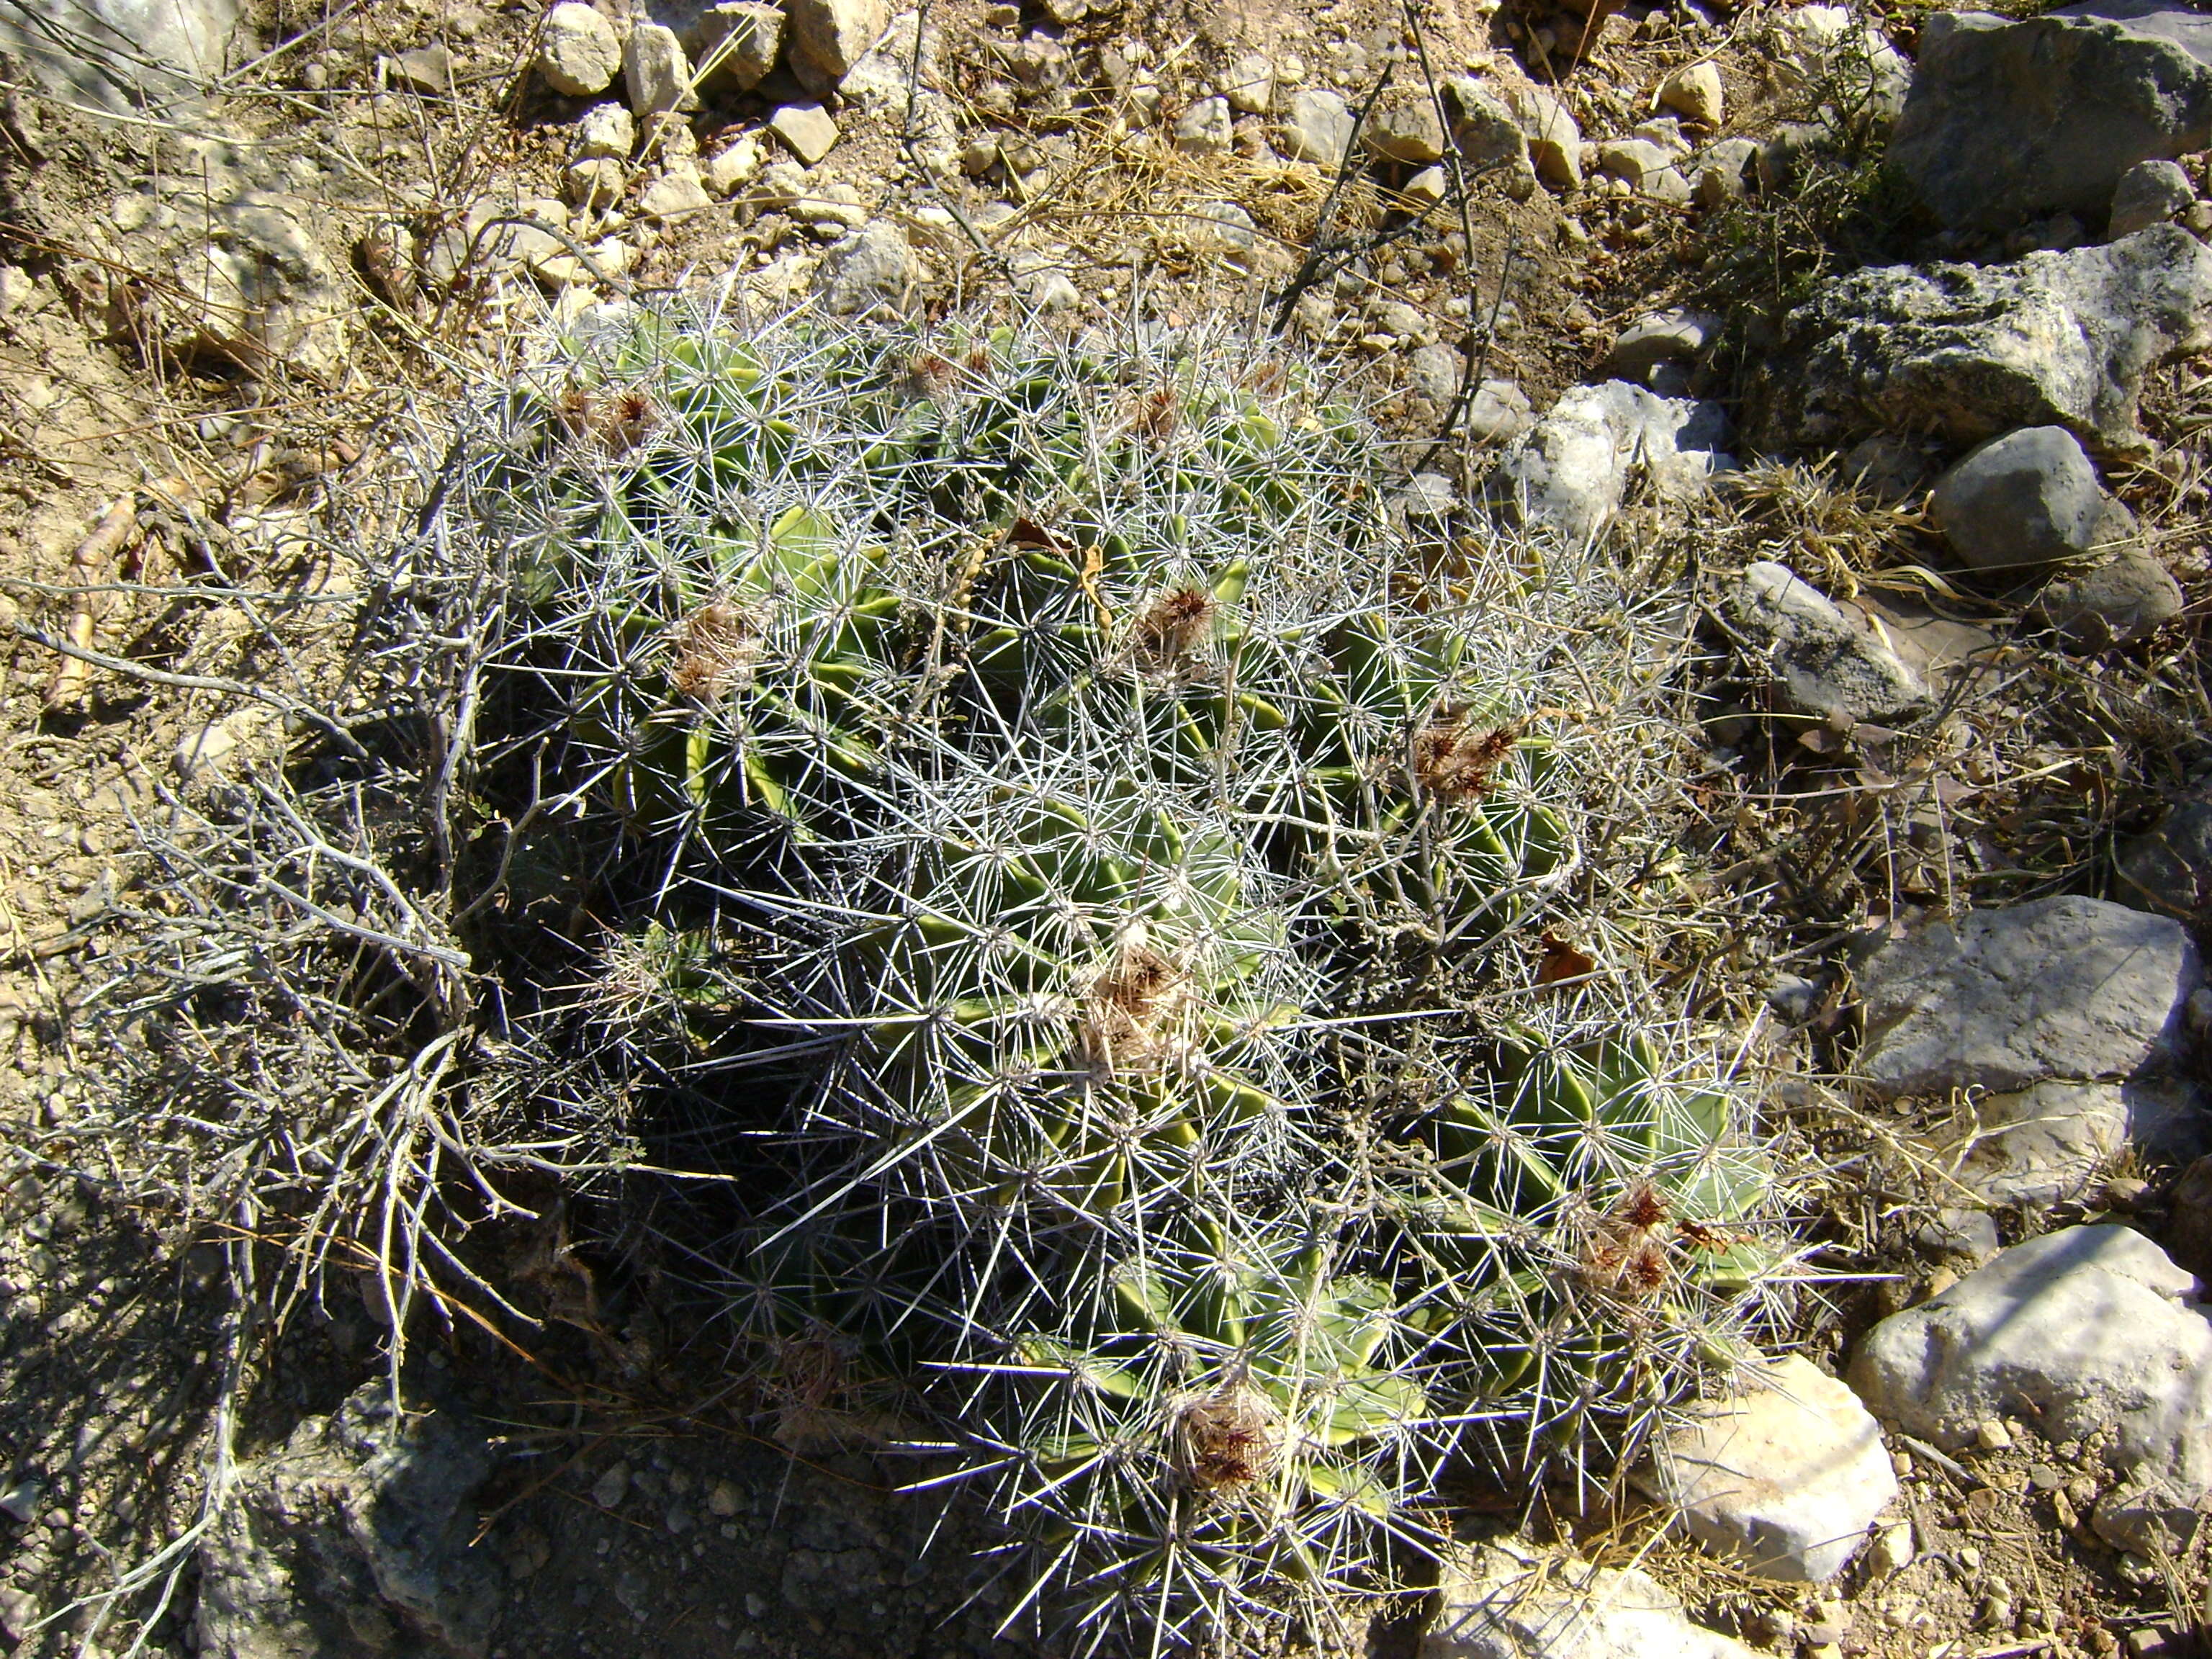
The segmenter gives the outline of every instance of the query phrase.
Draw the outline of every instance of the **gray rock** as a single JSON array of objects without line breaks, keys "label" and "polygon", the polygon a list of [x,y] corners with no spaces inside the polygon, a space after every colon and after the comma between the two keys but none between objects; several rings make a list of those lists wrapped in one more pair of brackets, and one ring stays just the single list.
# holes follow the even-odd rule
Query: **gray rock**
[{"label": "gray rock", "polygon": [[1238,58],[1221,80],[1219,90],[1234,111],[1265,116],[1273,106],[1276,70],[1272,60],[1260,53],[1249,53]]},{"label": "gray rock", "polygon": [[622,66],[622,46],[610,21],[592,7],[576,0],[564,0],[546,15],[541,28],[536,66],[540,76],[553,91],[565,96],[586,96],[601,92],[611,84]]},{"label": "gray rock", "polygon": [[1676,161],[1689,156],[1694,149],[1691,140],[1682,133],[1680,118],[1672,115],[1650,117],[1630,128],[1628,137],[1656,143]]},{"label": "gray rock", "polygon": [[1332,170],[1340,167],[1352,142],[1355,116],[1345,100],[1334,92],[1324,90],[1304,90],[1293,94],[1276,137],[1282,152],[1292,159],[1311,162]]},{"label": "gray rock", "polygon": [[2113,195],[2107,240],[2117,240],[2156,224],[2166,222],[2192,205],[2196,197],[2187,173],[2174,161],[2153,159],[2137,163],[2121,176]]},{"label": "gray rock", "polygon": [[1700,207],[1711,209],[1744,197],[1755,176],[1760,147],[1757,142],[1747,138],[1737,137],[1721,140],[1703,151],[1690,172],[1693,180],[1693,198]]},{"label": "gray rock", "polygon": [[118,240],[120,266],[158,276],[158,283],[111,289],[118,323],[185,358],[205,351],[258,374],[277,359],[313,377],[333,383],[343,375],[349,356],[346,318],[354,303],[308,226],[312,216],[307,205],[288,196],[248,189],[227,193],[220,183],[213,194],[192,189],[164,202],[148,197],[146,211]]},{"label": "gray rock", "polygon": [[2085,1194],[2095,1176],[2126,1142],[2130,1108],[2124,1085],[2114,1083],[2041,1082],[2021,1090],[1981,1097],[1964,1113],[1958,1137],[1938,1153],[1955,1160],[1954,1177],[1984,1204],[2045,1206]]},{"label": "gray rock", "polygon": [[908,314],[919,301],[921,271],[905,234],[896,225],[880,222],[867,226],[836,244],[824,257],[812,286],[825,311],[833,315]]},{"label": "gray rock", "polygon": [[802,104],[781,106],[772,114],[767,125],[789,148],[803,166],[812,167],[824,158],[837,143],[841,135],[838,126],[820,104]]},{"label": "gray rock", "polygon": [[1508,95],[1525,137],[1530,161],[1540,182],[1561,195],[1580,190],[1583,185],[1581,155],[1583,139],[1579,126],[1562,100],[1542,88],[1531,85],[1514,88]]},{"label": "gray rock", "polygon": [[1412,211],[1419,212],[1441,205],[1449,195],[1449,179],[1445,169],[1440,166],[1431,166],[1419,171],[1407,180],[1400,193]]},{"label": "gray rock", "polygon": [[1686,119],[1708,127],[1718,125],[1723,113],[1724,94],[1718,67],[1710,60],[1698,60],[1675,70],[1663,79],[1657,92],[1661,104]]},{"label": "gray rock", "polygon": [[2094,447],[2132,453],[2144,445],[2135,422],[2142,380],[2147,368],[2175,355],[2212,347],[2212,250],[2178,227],[2162,225],[2104,246],[2033,253],[2010,265],[1875,268],[1823,281],[1790,317],[1769,380],[1764,422],[1770,440],[1784,445],[1840,445],[1875,429],[1931,433],[1954,443],[1974,443],[2021,427],[2063,424]]},{"label": "gray rock", "polygon": [[1607,377],[1647,385],[1652,369],[1665,362],[1690,363],[1698,360],[1718,337],[1723,319],[1716,313],[1678,307],[1646,314],[1636,319],[1613,342],[1601,368]]},{"label": "gray rock", "polygon": [[1842,4],[1811,4],[1772,13],[1768,21],[1769,61],[1784,83],[1820,90],[1827,107],[1843,116],[1856,116],[1877,121],[1893,121],[1904,106],[1912,79],[1912,68],[1877,27]]},{"label": "gray rock", "polygon": [[601,212],[619,200],[627,183],[627,172],[622,161],[603,156],[574,161],[563,173],[563,195],[569,204],[583,213]]},{"label": "gray rock", "polygon": [[2132,905],[2192,922],[2212,914],[2212,794],[2200,794],[2176,803],[2154,828],[2122,842],[2116,854],[2117,893]]},{"label": "gray rock", "polygon": [[629,105],[638,117],[647,117],[696,110],[700,106],[689,60],[675,32],[659,24],[640,23],[634,25],[623,50],[623,67]]},{"label": "gray rock", "polygon": [[1972,1087],[2012,1091],[2046,1080],[2122,1081],[2164,1066],[2179,1052],[2182,1005],[2202,975],[2195,948],[2179,923],[2093,898],[2063,896],[1970,915],[1955,926],[1939,921],[1880,948],[1860,969],[1865,1035],[1856,1073],[1870,1093],[1886,1098]]},{"label": "gray rock", "polygon": [[1686,1528],[1702,1547],[1763,1577],[1802,1583],[1825,1583],[1839,1572],[1899,1489],[1879,1426],[1849,1387],[1797,1355],[1743,1367],[1729,1397],[1696,1404],[1655,1445],[1652,1465],[1637,1481],[1656,1500],[1680,1512]]},{"label": "gray rock", "polygon": [[1639,1569],[1596,1567],[1567,1557],[1540,1553],[1512,1543],[1476,1547],[1469,1560],[1448,1569],[1440,1589],[1438,1612],[1420,1640],[1419,1659],[1757,1659],[1752,1649],[1687,1620],[1680,1601]]},{"label": "gray rock", "polygon": [[10,0],[0,4],[0,50],[15,58],[49,92],[121,113],[145,105],[166,107],[196,105],[198,87],[224,71],[239,45],[241,0]]},{"label": "gray rock", "polygon": [[1064,262],[1041,252],[1019,252],[1011,259],[1012,283],[1018,299],[1038,313],[1048,313],[1074,308],[1082,298]]},{"label": "gray rock", "polygon": [[1172,126],[1176,148],[1183,154],[1199,156],[1226,155],[1233,146],[1234,134],[1229,100],[1219,96],[1198,99],[1180,113]]},{"label": "gray rock", "polygon": [[825,91],[845,77],[884,32],[890,21],[887,0],[787,0],[789,59],[794,73],[809,89]]},{"label": "gray rock", "polygon": [[1465,370],[1465,360],[1456,349],[1438,343],[1417,348],[1407,359],[1407,376],[1412,386],[1441,409],[1447,408],[1457,395]]},{"label": "gray rock", "polygon": [[629,1491],[631,1471],[627,1462],[618,1460],[600,1473],[594,1481],[591,1492],[592,1501],[601,1509],[611,1511],[620,1508]]},{"label": "gray rock", "polygon": [[1760,191],[1771,194],[1784,191],[1795,182],[1803,159],[1834,149],[1838,135],[1833,126],[1822,123],[1779,122],[1759,147],[1753,165]]},{"label": "gray rock", "polygon": [[1386,91],[1374,106],[1360,137],[1369,153],[1381,159],[1423,166],[1443,160],[1446,135],[1436,103],[1425,86],[1399,86]]},{"label": "gray rock", "polygon": [[640,216],[658,224],[693,217],[713,208],[714,199],[709,195],[697,170],[689,164],[673,165],[641,195],[637,206]]},{"label": "gray rock", "polygon": [[2038,592],[2031,605],[2032,613],[2059,634],[2069,647],[2094,653],[2142,641],[2181,615],[2186,604],[2181,587],[2163,563],[2145,548],[2125,546],[2117,556],[2087,570],[2055,578]]},{"label": "gray rock", "polygon": [[1237,203],[1224,200],[1198,203],[1192,210],[1192,217],[1206,234],[1229,249],[1239,252],[1249,252],[1256,245],[1259,227],[1247,210]]},{"label": "gray rock", "polygon": [[744,93],[755,88],[774,68],[781,47],[787,19],[782,8],[750,0],[727,0],[708,7],[687,33],[684,42],[691,62],[696,65],[695,82],[702,91],[711,93]]},{"label": "gray rock", "polygon": [[2075,9],[2014,22],[1982,13],[1934,13],[1923,27],[1911,94],[1895,129],[1887,159],[1946,225],[2001,232],[2039,217],[2068,212],[2091,224],[2106,217],[2121,176],[2139,161],[2177,156],[2212,143],[2212,66],[2155,25],[2161,8],[2125,22]]},{"label": "gray rock", "polygon": [[1073,71],[1073,57],[1061,42],[1040,34],[1030,34],[1018,42],[999,45],[994,51],[1017,82],[1036,91],[1050,92],[1066,85]]},{"label": "gray rock", "polygon": [[2177,1483],[2155,1474],[2139,1474],[2102,1495],[2092,1512],[2091,1524],[2099,1535],[2115,1548],[2149,1560],[2162,1555],[2178,1559],[2188,1551],[2200,1522],[2204,1494],[2188,1495],[2178,1489]]},{"label": "gray rock", "polygon": [[2195,1281],[2145,1237],[2118,1225],[2069,1227],[2012,1247],[1926,1303],[1886,1319],[1863,1340],[1849,1370],[1851,1384],[1881,1419],[1948,1450],[1974,1445],[1979,1425],[2013,1415],[2027,1417],[2052,1444],[2105,1434],[2106,1463],[2126,1480],[2162,1479],[2188,1502],[2200,1501],[2212,1481],[2212,1322],[2184,1301]]},{"label": "gray rock", "polygon": [[1641,192],[1649,180],[1662,171],[1673,170],[1677,156],[1672,150],[1649,138],[1632,138],[1601,141],[1596,147],[1596,169],[1609,177],[1620,179]]},{"label": "gray rock", "polygon": [[1618,512],[1633,480],[1642,477],[1662,500],[1678,504],[1698,498],[1715,473],[1735,470],[1735,459],[1724,451],[1729,432],[1726,413],[1717,404],[1663,399],[1641,387],[1619,380],[1569,389],[1545,417],[1505,453],[1492,481],[1492,490],[1522,523],[1581,544],[1597,535]]},{"label": "gray rock", "polygon": [[748,135],[718,150],[706,160],[702,170],[702,181],[711,195],[731,197],[759,175],[763,164],[758,139]]},{"label": "gray rock", "polygon": [[840,181],[814,189],[794,202],[791,210],[793,218],[811,226],[835,225],[846,229],[856,229],[866,223],[870,216],[860,191],[854,185]]},{"label": "gray rock", "polygon": [[240,1469],[235,1492],[201,1544],[198,1651],[210,1659],[297,1659],[300,1655],[385,1651],[478,1659],[486,1652],[501,1586],[488,1559],[469,1548],[475,1517],[471,1499],[491,1472],[492,1458],[481,1434],[463,1413],[444,1408],[394,1421],[384,1382],[361,1389],[329,1418],[307,1418],[280,1449]]},{"label": "gray rock", "polygon": [[1476,441],[1504,444],[1520,437],[1535,425],[1535,414],[1528,396],[1515,381],[1487,377],[1480,382],[1462,420],[1462,428]]},{"label": "gray rock", "polygon": [[1940,1209],[1915,1232],[1915,1246],[1931,1256],[1957,1258],[1978,1266],[1993,1257],[2001,1248],[2000,1235],[1994,1218],[1984,1211],[1950,1205]]},{"label": "gray rock", "polygon": [[451,53],[442,44],[434,44],[413,49],[385,59],[390,81],[427,97],[437,97],[452,95],[453,67]]},{"label": "gray rock", "polygon": [[751,211],[775,211],[788,209],[808,194],[811,185],[805,169],[793,161],[777,161],[763,167],[744,194],[744,205]]},{"label": "gray rock", "polygon": [[1440,89],[1452,139],[1467,167],[1477,176],[1491,178],[1510,199],[1528,200],[1537,187],[1538,177],[1519,118],[1502,97],[1473,76],[1456,76],[1444,82]]},{"label": "gray rock", "polygon": [[1369,301],[1364,308],[1371,333],[1386,335],[1401,342],[1416,338],[1426,329],[1426,320],[1420,309],[1401,301],[1378,298]]},{"label": "gray rock", "polygon": [[2177,1264],[2205,1282],[2212,1282],[2212,1157],[2201,1157],[2191,1164],[2164,1196],[2168,1218],[2164,1237],[2167,1249]]},{"label": "gray rock", "polygon": [[472,204],[460,222],[432,240],[423,256],[424,275],[434,285],[448,286],[465,271],[501,275],[520,265],[565,252],[565,245],[545,227],[567,228],[569,216],[565,204],[544,198],[504,204],[486,198]]},{"label": "gray rock", "polygon": [[1462,514],[1462,505],[1457,489],[1448,477],[1432,472],[1414,474],[1389,500],[1389,511],[1425,549],[1441,550],[1446,544],[1435,533]]},{"label": "gray rock", "polygon": [[1846,728],[1860,723],[1900,725],[1927,713],[1934,703],[1927,687],[1880,634],[1778,562],[1760,562],[1747,568],[1731,597],[1735,621],[1793,713]]},{"label": "gray rock", "polygon": [[579,161],[603,158],[626,161],[635,143],[635,129],[633,117],[623,104],[610,102],[597,105],[586,111],[576,122],[574,155]]},{"label": "gray rock", "polygon": [[1973,449],[1940,478],[1930,496],[1930,517],[1964,565],[1975,571],[2017,577],[2081,557],[2095,548],[2109,502],[2094,465],[2071,432],[2059,426],[2037,426],[2013,432]]}]

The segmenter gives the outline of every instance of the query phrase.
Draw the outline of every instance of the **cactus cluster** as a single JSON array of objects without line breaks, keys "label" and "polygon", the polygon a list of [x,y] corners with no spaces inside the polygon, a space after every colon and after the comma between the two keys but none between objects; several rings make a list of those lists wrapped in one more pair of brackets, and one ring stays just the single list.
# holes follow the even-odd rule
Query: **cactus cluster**
[{"label": "cactus cluster", "polygon": [[1137,1620],[1158,1638],[1195,1640],[1237,1615],[1273,1619],[1316,1591],[1388,1591],[1402,1555],[1432,1538],[1433,1480],[1455,1455],[1543,1452],[1668,1399],[1764,1269],[1772,1183],[1723,1068],[1675,1064],[1602,982],[1537,990],[1526,963],[1535,937],[1571,908],[1591,678],[1547,618],[1602,611],[1601,577],[1407,532],[1371,428],[1310,364],[1218,331],[1073,339],[975,324],[860,333],[798,317],[761,329],[673,311],[605,321],[498,397],[471,482],[475,521],[505,548],[528,627],[513,653],[586,798],[618,822],[647,872],[636,919],[605,944],[588,1012],[636,1054],[662,1044],[694,1076],[751,1066],[800,1082],[765,1146],[754,1234],[729,1273],[732,1314],[787,1411],[896,1386],[907,1439],[954,1455],[1037,1540],[1024,1607],[1052,1607],[1100,1643]]}]

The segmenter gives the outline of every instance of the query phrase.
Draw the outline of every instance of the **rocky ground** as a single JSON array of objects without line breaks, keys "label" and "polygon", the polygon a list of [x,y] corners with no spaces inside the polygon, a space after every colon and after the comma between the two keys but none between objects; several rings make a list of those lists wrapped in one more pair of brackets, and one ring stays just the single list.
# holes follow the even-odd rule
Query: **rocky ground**
[{"label": "rocky ground", "polygon": [[[2212,724],[2203,661],[2212,313],[2212,21],[2156,0],[2100,0],[2020,19],[1826,5],[1552,10],[1547,3],[1277,6],[1262,0],[750,3],[0,0],[0,617],[14,629],[0,720],[0,1114],[10,1152],[0,1237],[0,1627],[21,1653],[935,1653],[1037,1644],[970,1513],[894,1494],[913,1469],[886,1452],[789,1450],[721,1382],[714,1337],[621,1205],[488,1229],[500,1290],[544,1320],[526,1350],[490,1326],[416,1307],[398,1428],[386,1364],[395,1315],[355,1256],[287,1302],[260,1212],[205,1209],[163,1147],[100,1131],[134,1030],[114,1000],[116,915],[150,887],[146,829],[190,810],[196,785],[279,755],[340,672],[367,547],[411,513],[412,448],[457,392],[596,305],[701,289],[754,312],[1038,313],[1054,327],[1230,314],[1298,339],[1374,400],[1407,472],[1403,508],[1441,526],[1684,550],[1704,643],[1700,880],[1746,895],[1743,933],[1714,949],[1765,988],[1745,1056],[1808,1145],[1798,1353],[1686,1414],[1633,1483],[1468,1514],[1437,1605],[1374,1626],[1369,1644],[1432,1655],[1839,1653],[1942,1658],[2194,1652],[2211,1617],[2199,1514],[2212,1497],[2212,1339],[2193,1275],[2212,1272],[2203,927],[2212,913]],[[315,1085],[225,1054],[199,1069],[276,1101]]]}]

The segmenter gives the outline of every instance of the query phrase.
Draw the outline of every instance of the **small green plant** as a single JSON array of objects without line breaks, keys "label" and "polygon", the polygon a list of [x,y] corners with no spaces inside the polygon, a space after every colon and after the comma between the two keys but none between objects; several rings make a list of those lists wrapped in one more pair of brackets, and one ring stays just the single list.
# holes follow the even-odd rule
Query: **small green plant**
[{"label": "small green plant", "polygon": [[[1610,572],[1462,549],[1449,591],[1393,521],[1379,447],[1305,363],[1218,336],[1073,343],[1003,329],[854,333],[797,320],[750,334],[672,313],[571,347],[534,393],[502,401],[505,450],[481,468],[479,515],[514,549],[517,597],[533,617],[513,658],[589,799],[645,854],[647,914],[606,948],[589,1001],[610,1026],[679,1033],[687,1074],[800,1074],[763,1149],[750,1240],[724,1286],[771,1405],[848,1423],[890,1419],[833,1401],[895,1389],[909,1437],[962,1457],[1039,1540],[1029,1607],[1070,1617],[1083,1644],[1207,1639],[1340,1590],[1389,1591],[1401,1552],[1435,1538],[1425,1506],[1473,1420],[1556,1448],[1567,1425],[1646,1418],[1693,1373],[1698,1343],[1745,1312],[1775,1191],[1723,1071],[1676,1079],[1631,1000],[1585,986],[1573,1021],[1536,1020],[1516,959],[1570,896],[1585,842],[1583,728],[1601,680],[1623,698],[1649,668],[1632,653],[1564,669],[1543,627],[1630,609]],[[1676,1367],[1655,1367],[1649,1334],[1664,1328]]]}]

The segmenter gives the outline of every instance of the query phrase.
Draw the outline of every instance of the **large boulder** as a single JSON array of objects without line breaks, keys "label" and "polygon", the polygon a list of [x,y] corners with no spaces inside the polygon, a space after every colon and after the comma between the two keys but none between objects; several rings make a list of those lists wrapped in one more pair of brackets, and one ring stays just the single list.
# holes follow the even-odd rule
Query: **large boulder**
[{"label": "large boulder", "polygon": [[1658,1500],[1680,1513],[1686,1529],[1705,1547],[1761,1577],[1786,1582],[1825,1583],[1840,1571],[1899,1488],[1879,1427],[1849,1387],[1798,1355],[1746,1367],[1733,1394],[1698,1403],[1660,1437],[1651,1466],[1638,1481]]},{"label": "large boulder", "polygon": [[1767,63],[1785,84],[1816,91],[1838,117],[1893,120],[1904,106],[1912,79],[1912,68],[1878,27],[1844,4],[1812,3],[1772,13],[1767,20]]},{"label": "large boulder", "polygon": [[2005,1092],[2047,1081],[2126,1081],[2171,1067],[2184,1043],[2183,1006],[2202,975],[2195,946],[2179,922],[2091,898],[2061,896],[2009,908],[1975,912],[1954,925],[1939,921],[1881,947],[1859,969],[1866,1036],[1856,1069],[1866,1090],[1883,1099],[1978,1087]]},{"label": "large boulder", "polygon": [[1603,530],[1620,507],[1632,484],[1640,475],[1661,500],[1682,504],[1702,495],[1715,474],[1734,470],[1726,414],[1718,404],[1665,398],[1622,380],[1568,389],[1547,415],[1506,452],[1491,481],[1491,492],[1521,524],[1575,543],[1586,542]]},{"label": "large boulder", "polygon": [[167,197],[150,192],[120,198],[110,218],[118,235],[113,270],[146,274],[152,280],[109,281],[110,309],[119,331],[185,358],[204,353],[226,359],[258,375],[278,362],[325,383],[342,378],[349,357],[345,318],[354,300],[308,228],[316,216],[309,204],[288,195],[255,189],[210,171],[208,188],[189,187]]},{"label": "large boulder", "polygon": [[118,112],[149,105],[171,106],[195,98],[198,86],[223,72],[238,47],[242,0],[5,0],[0,6],[0,52],[16,58],[42,85],[58,94]]},{"label": "large boulder", "polygon": [[1929,1138],[1930,1147],[1956,1182],[1988,1206],[2040,1206],[2087,1198],[2124,1146],[2131,1144],[2155,1156],[2190,1158],[2203,1150],[2203,1114],[2194,1090],[2182,1079],[2151,1078],[2136,1081],[2041,1081],[2023,1089],[1978,1096],[1957,1109],[1950,1123]]},{"label": "large boulder", "polygon": [[231,1498],[201,1543],[198,1652],[210,1659],[299,1659],[301,1655],[407,1654],[423,1659],[483,1659],[497,1611],[501,1583],[495,1569],[469,1546],[475,1517],[472,1497],[491,1473],[493,1457],[481,1433],[465,1415],[447,1409],[394,1417],[386,1384],[379,1379],[355,1393],[331,1416],[307,1418],[281,1448],[241,1468]]},{"label": "large boulder", "polygon": [[2097,470],[2074,434],[2061,426],[2025,428],[1977,447],[1944,474],[1930,495],[1929,516],[1963,563],[1978,573],[2016,577],[2081,558],[2098,548],[2108,533],[2107,520],[2126,518],[2104,490]]},{"label": "large boulder", "polygon": [[2098,1529],[2119,1542],[2138,1529],[2141,1493],[2162,1491],[2178,1497],[2184,1510],[2212,1494],[2212,1322],[2187,1301],[2195,1280],[2147,1238],[2122,1226],[2072,1226],[2014,1246],[1926,1303],[1884,1320],[1863,1341],[1850,1367],[1849,1380],[1877,1418],[1946,1449],[1972,1446],[1983,1425],[2010,1416],[2028,1418],[2051,1443],[2095,1438],[2120,1485],[2098,1508]]},{"label": "large boulder", "polygon": [[1928,687],[1882,635],[1860,615],[1846,612],[1781,563],[1762,560],[1747,568],[1730,594],[1730,609],[1749,655],[1767,672],[1780,699],[1795,714],[1848,729],[1862,722],[1897,726],[1929,712],[1934,702]]},{"label": "large boulder", "polygon": [[2116,854],[2117,891],[2130,904],[2193,922],[2212,918],[2212,793],[2204,793],[2180,800],[2153,827],[2121,842]]},{"label": "large boulder", "polygon": [[1959,447],[1974,444],[2021,427],[2064,425],[2094,451],[2136,454],[2146,446],[2136,418],[2145,371],[2172,356],[2212,347],[2212,250],[2179,227],[2162,224],[2109,245],[2034,253],[2007,265],[1881,266],[1824,280],[1790,316],[1763,389],[1762,434],[1771,444],[1840,447],[1877,430],[1931,434]]},{"label": "large boulder", "polygon": [[1950,226],[2001,232],[2039,216],[2070,211],[2093,228],[2104,224],[2121,176],[2140,161],[2178,156],[2212,143],[2212,21],[2179,5],[2093,0],[2018,22],[1975,12],[1936,12],[1923,26],[1911,95],[1894,131],[1888,158],[1939,218]]}]

